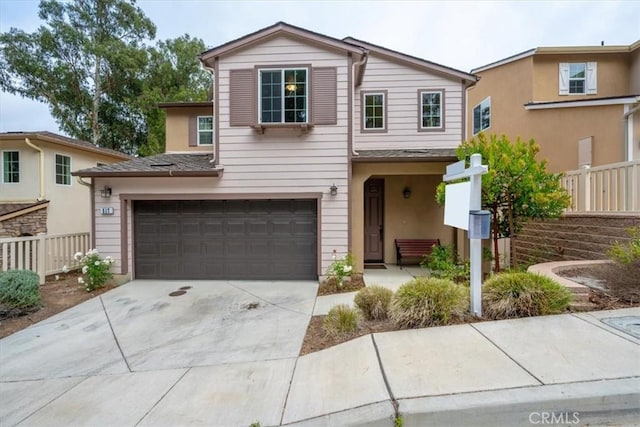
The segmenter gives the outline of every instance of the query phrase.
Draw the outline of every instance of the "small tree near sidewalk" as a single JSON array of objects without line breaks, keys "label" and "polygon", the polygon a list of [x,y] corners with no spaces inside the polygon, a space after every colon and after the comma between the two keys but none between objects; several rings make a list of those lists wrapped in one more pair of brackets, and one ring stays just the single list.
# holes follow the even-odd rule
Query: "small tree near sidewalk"
[{"label": "small tree near sidewalk", "polygon": [[[500,272],[500,261],[498,240],[502,238],[515,237],[527,220],[559,217],[570,202],[570,196],[560,185],[561,174],[550,173],[546,169],[546,161],[536,159],[540,149],[533,139],[526,142],[518,138],[513,144],[507,136],[487,135],[481,133],[467,141],[463,142],[455,151],[459,160],[466,160],[468,166],[472,154],[480,152],[484,164],[488,164],[488,173],[482,176],[482,207],[492,214],[492,234],[495,258],[495,271]],[[445,197],[445,183],[441,183],[437,189],[436,200],[443,205]],[[518,262],[517,255],[514,249],[511,254],[512,267],[517,268]]]}]

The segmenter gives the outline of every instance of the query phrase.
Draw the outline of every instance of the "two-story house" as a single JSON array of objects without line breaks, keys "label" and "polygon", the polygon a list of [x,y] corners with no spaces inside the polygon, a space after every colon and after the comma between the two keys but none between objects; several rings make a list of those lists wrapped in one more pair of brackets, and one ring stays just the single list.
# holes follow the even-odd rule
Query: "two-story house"
[{"label": "two-story house", "polygon": [[[166,153],[112,165],[82,170],[74,174],[94,178],[96,243],[99,250],[117,260],[113,271],[138,278],[249,279],[318,279],[336,257],[352,251],[361,271],[364,262],[395,263],[394,238],[439,238],[444,245],[457,239],[455,230],[443,224],[443,210],[434,200],[436,185],[441,182],[447,164],[456,160],[454,150],[464,137],[465,89],[477,80],[473,75],[351,38],[340,40],[280,22],[202,53],[199,58],[214,80],[214,102],[161,104],[167,113]],[[101,198],[98,190],[107,185],[112,191],[110,199]]]},{"label": "two-story house", "polygon": [[89,232],[92,224],[91,207],[93,203],[93,198],[88,188],[80,184],[71,175],[72,170],[91,167],[131,159],[128,155],[112,150],[100,148],[90,143],[44,131],[40,132],[16,132],[0,133],[0,237],[13,237],[35,235],[39,233],[58,234]]},{"label": "two-story house", "polygon": [[555,172],[573,170],[586,166],[597,166],[640,158],[640,41],[625,46],[539,47],[472,70],[481,80],[467,91],[468,116],[466,137],[470,138],[479,132],[505,134],[514,139],[518,136],[525,139],[533,138],[541,147],[540,157],[548,160],[549,169]]}]

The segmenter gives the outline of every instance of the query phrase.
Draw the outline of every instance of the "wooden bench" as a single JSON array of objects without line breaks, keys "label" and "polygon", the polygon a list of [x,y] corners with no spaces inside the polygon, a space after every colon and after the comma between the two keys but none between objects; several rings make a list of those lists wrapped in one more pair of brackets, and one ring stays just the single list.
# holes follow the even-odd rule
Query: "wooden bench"
[{"label": "wooden bench", "polygon": [[397,259],[397,263],[402,269],[402,260],[405,258],[422,258],[422,257],[430,254],[434,245],[440,245],[439,239],[395,239],[395,243]]}]

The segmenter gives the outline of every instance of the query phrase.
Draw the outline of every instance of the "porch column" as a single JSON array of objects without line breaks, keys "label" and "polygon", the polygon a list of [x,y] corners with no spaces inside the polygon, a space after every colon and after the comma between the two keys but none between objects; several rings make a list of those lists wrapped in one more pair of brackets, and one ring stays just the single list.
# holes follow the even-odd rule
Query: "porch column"
[{"label": "porch column", "polygon": [[363,176],[354,172],[351,182],[351,216],[351,252],[355,259],[355,270],[362,273],[364,269],[364,184],[370,175]]}]

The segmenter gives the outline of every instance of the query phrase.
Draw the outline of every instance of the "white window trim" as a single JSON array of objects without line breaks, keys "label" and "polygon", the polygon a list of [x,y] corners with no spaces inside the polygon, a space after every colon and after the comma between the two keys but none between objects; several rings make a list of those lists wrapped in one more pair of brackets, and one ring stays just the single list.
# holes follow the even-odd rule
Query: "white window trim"
[{"label": "white window trim", "polygon": [[[559,69],[558,92],[560,96],[576,96],[597,95],[597,62],[591,62],[583,61],[581,62],[563,62],[559,63],[558,68]],[[585,64],[584,92],[580,93],[570,93],[570,79],[569,74],[570,64]]]},{"label": "white window trim", "polygon": [[[571,65],[584,65],[584,77],[580,78],[572,78],[570,73],[568,77],[569,95],[587,95],[587,62],[576,62],[574,63],[569,63],[569,72],[571,69]],[[571,92],[571,81],[583,81],[583,92]]]},{"label": "white window trim", "polygon": [[[21,183],[21,176],[22,174],[20,170],[21,157],[20,150],[2,150],[2,155],[0,167],[0,176],[2,176],[2,182],[3,184],[12,185],[17,185]],[[18,163],[19,167],[18,176],[18,182],[6,182],[4,179],[4,153],[8,153],[9,152],[17,152],[18,154]]]},{"label": "white window trim", "polygon": [[[444,129],[444,96],[445,92],[444,89],[435,89],[433,90],[421,90],[419,100],[420,103],[419,108],[420,115],[419,120],[421,130],[440,130]],[[423,109],[424,105],[422,99],[423,94],[433,94],[435,93],[440,94],[440,126],[423,126]]]},{"label": "white window trim", "polygon": [[[481,132],[483,132],[491,128],[492,120],[491,96],[488,96],[481,101],[472,108],[472,121],[471,125],[472,131],[474,136]],[[489,124],[486,128],[482,129],[482,116],[480,118],[480,128],[476,133],[475,130],[474,122],[475,116],[474,111],[476,107],[480,106],[480,113],[482,114],[482,109],[481,104],[488,100],[489,104],[490,111],[489,120]]]},{"label": "white window trim", "polygon": [[[210,115],[206,116],[197,116],[196,118],[196,122],[197,146],[210,147],[214,146],[214,138],[215,120],[214,116]],[[200,141],[200,118],[211,118],[212,120],[212,128],[210,131],[208,130],[202,130],[202,132],[209,132],[211,133],[212,140],[211,144],[201,144]]]},{"label": "white window trim", "polygon": [[[309,123],[309,97],[310,75],[309,67],[287,67],[279,68],[275,67],[273,68],[260,68],[258,71],[258,123],[267,125],[288,124],[296,125],[307,124]],[[305,95],[305,122],[285,122],[284,106],[285,92],[284,75],[285,71],[294,71],[298,70],[306,70]],[[272,72],[274,71],[280,71],[282,79],[281,92],[282,105],[281,106],[281,122],[262,122],[262,72]]]},{"label": "white window trim", "polygon": [[[54,183],[61,186],[68,187],[72,186],[73,181],[71,173],[72,169],[73,171],[72,165],[73,159],[72,161],[72,156],[66,154],[60,153],[54,153],[53,160],[54,160],[54,164],[53,173]],[[62,184],[57,182],[57,156],[63,156],[69,158],[69,184]]]},{"label": "white window trim", "polygon": [[[371,131],[385,131],[387,128],[387,112],[386,93],[382,91],[378,92],[374,91],[365,91],[362,97],[362,110],[362,128],[364,132]],[[376,96],[378,95],[382,96],[382,127],[366,127],[367,118],[366,113],[366,98],[369,96]]]}]

